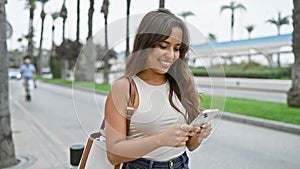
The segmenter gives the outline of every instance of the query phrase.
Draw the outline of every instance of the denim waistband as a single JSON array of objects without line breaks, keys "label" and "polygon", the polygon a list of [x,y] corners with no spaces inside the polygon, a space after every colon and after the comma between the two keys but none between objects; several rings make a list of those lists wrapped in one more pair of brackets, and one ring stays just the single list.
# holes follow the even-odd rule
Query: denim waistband
[{"label": "denim waistband", "polygon": [[149,168],[178,168],[182,166],[182,165],[186,165],[185,162],[186,161],[188,161],[188,157],[185,151],[183,154],[179,156],[168,161],[162,162],[149,160],[142,158],[133,161],[131,162],[135,162],[141,164],[145,166],[149,166]]}]

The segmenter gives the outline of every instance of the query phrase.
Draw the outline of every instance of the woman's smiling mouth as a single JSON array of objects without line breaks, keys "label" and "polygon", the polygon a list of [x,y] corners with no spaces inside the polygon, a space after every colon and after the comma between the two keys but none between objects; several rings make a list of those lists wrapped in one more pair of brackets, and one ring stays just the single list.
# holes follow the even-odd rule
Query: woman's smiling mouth
[{"label": "woman's smiling mouth", "polygon": [[172,63],[173,62],[160,60],[159,61],[162,66],[162,67],[167,68],[169,68]]}]

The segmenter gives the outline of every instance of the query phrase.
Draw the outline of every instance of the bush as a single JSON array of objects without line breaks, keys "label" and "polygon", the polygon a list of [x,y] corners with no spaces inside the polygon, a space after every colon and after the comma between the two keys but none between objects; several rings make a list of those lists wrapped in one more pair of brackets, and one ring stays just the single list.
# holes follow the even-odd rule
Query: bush
[{"label": "bush", "polygon": [[[290,79],[291,77],[291,67],[269,67],[257,65],[250,65],[240,64],[238,65],[226,65],[222,68],[219,66],[207,68],[202,67],[196,68],[191,68],[192,73],[196,76],[209,76],[220,77],[224,76],[225,71],[225,76],[228,77],[233,77],[250,78],[254,78],[275,79]],[[222,70],[224,69],[224,72]]]}]

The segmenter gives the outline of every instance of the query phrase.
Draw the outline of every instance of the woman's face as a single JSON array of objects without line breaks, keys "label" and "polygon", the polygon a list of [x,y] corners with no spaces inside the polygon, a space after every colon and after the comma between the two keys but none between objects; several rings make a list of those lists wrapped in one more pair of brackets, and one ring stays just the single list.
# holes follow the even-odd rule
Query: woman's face
[{"label": "woman's face", "polygon": [[155,46],[152,52],[148,55],[145,69],[150,69],[150,70],[160,74],[165,74],[173,63],[179,58],[180,54],[180,50],[182,39],[182,30],[178,27],[173,27],[172,30],[171,35],[166,39]]}]

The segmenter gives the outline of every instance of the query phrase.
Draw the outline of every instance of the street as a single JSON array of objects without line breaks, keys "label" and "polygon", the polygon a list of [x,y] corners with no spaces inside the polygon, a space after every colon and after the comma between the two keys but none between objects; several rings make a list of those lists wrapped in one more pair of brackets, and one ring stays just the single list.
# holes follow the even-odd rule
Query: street
[{"label": "street", "polygon": [[[87,134],[98,129],[102,120],[103,112],[103,107],[105,96],[72,88],[54,85],[38,81],[38,88],[33,91],[31,102],[26,103],[21,81],[9,81],[10,95],[10,103],[13,135],[16,149],[16,154],[30,155],[32,162],[27,168],[31,169],[66,168],[70,168],[69,161],[69,146],[76,144],[85,144]],[[189,153],[191,169],[197,169],[201,168],[212,169],[298,169],[300,165],[299,157],[300,147],[300,136],[261,127],[224,120],[213,123],[214,131],[212,134],[196,151]]]},{"label": "street", "polygon": [[287,103],[287,92],[291,87],[291,80],[264,79],[244,78],[231,78],[225,77],[227,78],[217,77],[195,77],[195,83],[199,91],[200,92],[205,94],[217,96],[221,96],[252,99],[264,101],[278,102],[283,103]]}]

